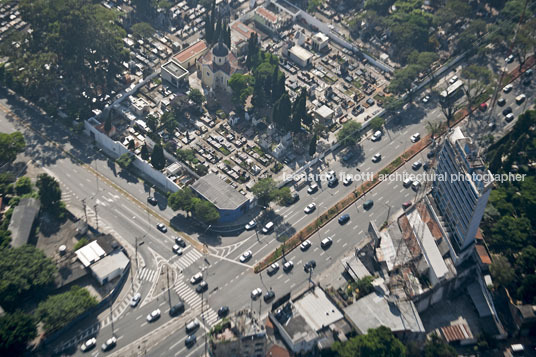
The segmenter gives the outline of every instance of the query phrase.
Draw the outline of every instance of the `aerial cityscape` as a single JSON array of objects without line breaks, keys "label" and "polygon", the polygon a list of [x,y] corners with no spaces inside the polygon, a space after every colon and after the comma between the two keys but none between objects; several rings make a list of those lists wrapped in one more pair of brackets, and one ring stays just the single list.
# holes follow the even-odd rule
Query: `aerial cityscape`
[{"label": "aerial cityscape", "polygon": [[369,356],[536,356],[536,88],[533,72],[536,61],[536,0],[1,0],[0,15],[0,356],[168,356],[172,357]]}]

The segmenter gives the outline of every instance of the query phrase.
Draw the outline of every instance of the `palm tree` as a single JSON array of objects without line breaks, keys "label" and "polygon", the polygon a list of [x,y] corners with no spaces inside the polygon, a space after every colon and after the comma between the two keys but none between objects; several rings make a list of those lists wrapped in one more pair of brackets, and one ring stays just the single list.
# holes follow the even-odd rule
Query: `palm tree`
[{"label": "palm tree", "polygon": [[428,132],[431,136],[432,140],[434,141],[436,137],[438,137],[441,131],[441,124],[438,122],[433,122],[427,121],[426,123],[426,127]]}]

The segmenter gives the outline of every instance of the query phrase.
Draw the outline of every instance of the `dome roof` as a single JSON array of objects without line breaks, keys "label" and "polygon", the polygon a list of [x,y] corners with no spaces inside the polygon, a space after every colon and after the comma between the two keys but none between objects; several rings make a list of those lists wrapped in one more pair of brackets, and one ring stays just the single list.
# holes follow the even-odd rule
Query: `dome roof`
[{"label": "dome roof", "polygon": [[227,47],[220,41],[219,41],[213,49],[213,55],[219,57],[225,57],[228,55],[229,51]]}]

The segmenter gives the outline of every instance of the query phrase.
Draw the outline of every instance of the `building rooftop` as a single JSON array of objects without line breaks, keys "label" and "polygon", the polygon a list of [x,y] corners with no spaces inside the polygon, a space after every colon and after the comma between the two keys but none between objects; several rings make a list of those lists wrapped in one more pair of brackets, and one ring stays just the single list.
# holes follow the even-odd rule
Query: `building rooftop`
[{"label": "building rooftop", "polygon": [[87,267],[105,257],[106,253],[100,246],[97,241],[93,241],[78,250],[75,253],[84,266]]},{"label": "building rooftop", "polygon": [[108,255],[101,259],[90,267],[91,270],[96,277],[101,281],[113,272],[119,269],[125,269],[129,262],[129,260],[122,250],[117,250]]},{"label": "building rooftop", "polygon": [[186,62],[193,57],[194,57],[198,55],[207,49],[207,44],[204,40],[200,40],[182,51],[173,56],[173,59],[177,61],[177,62],[181,64]]},{"label": "building rooftop", "polygon": [[294,302],[294,306],[307,323],[313,330],[318,331],[342,319],[343,315],[338,309],[326,296],[323,290],[319,288],[316,288],[308,292],[298,300]]},{"label": "building rooftop", "polygon": [[231,26],[231,30],[235,32],[242,40],[248,40],[251,36],[253,34],[257,32],[255,31],[243,23],[239,21],[235,21]]},{"label": "building rooftop", "polygon": [[354,325],[360,333],[365,333],[371,328],[376,328],[383,325],[389,328],[394,332],[401,332],[408,331],[416,333],[424,333],[425,330],[417,310],[412,301],[400,300],[396,303],[389,302],[385,296],[381,296],[376,292],[374,292],[358,300],[344,309],[346,316]]},{"label": "building rooftop", "polygon": [[263,7],[259,7],[256,9],[256,13],[257,13],[264,18],[270,22],[275,23],[276,23],[278,19],[277,15],[267,9]]},{"label": "building rooftop", "polygon": [[191,187],[201,196],[215,205],[219,210],[236,210],[249,200],[230,185],[213,173],[210,173],[198,179]]},{"label": "building rooftop", "polygon": [[188,71],[184,68],[178,64],[173,61],[169,61],[162,66],[162,68],[171,73],[174,77],[179,78],[180,78],[188,74]]},{"label": "building rooftop", "polygon": [[325,105],[322,106],[316,110],[316,113],[323,118],[328,118],[334,114],[334,111],[327,106]]},{"label": "building rooftop", "polygon": [[288,51],[292,54],[293,54],[301,60],[306,61],[313,57],[313,54],[307,50],[300,46],[296,45],[295,45]]},{"label": "building rooftop", "polygon": [[321,43],[329,40],[329,37],[324,34],[325,33],[319,32],[313,36],[313,40],[314,40]]},{"label": "building rooftop", "polygon": [[14,209],[13,212],[8,229],[11,233],[11,246],[15,248],[20,247],[28,243],[29,238],[33,223],[40,209],[40,201],[34,198],[23,198]]},{"label": "building rooftop", "polygon": [[454,342],[475,339],[469,327],[466,323],[459,324],[447,326],[440,328],[441,334],[448,343]]}]

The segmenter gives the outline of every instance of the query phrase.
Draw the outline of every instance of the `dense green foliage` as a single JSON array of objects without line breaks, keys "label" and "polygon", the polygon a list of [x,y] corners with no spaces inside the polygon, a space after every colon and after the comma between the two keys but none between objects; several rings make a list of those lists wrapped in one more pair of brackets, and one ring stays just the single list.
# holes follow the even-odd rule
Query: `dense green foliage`
[{"label": "dense green foliage", "polygon": [[30,178],[25,176],[23,176],[18,179],[15,185],[15,191],[18,196],[21,196],[32,192],[32,183]]},{"label": "dense green foliage", "polygon": [[520,116],[512,131],[491,147],[488,153],[488,160],[490,164],[490,169],[493,174],[515,172],[527,175],[524,180],[498,183],[492,192],[485,213],[482,225],[487,243],[494,256],[491,271],[495,284],[507,287],[513,297],[526,303],[536,303],[536,217],[536,177],[534,167],[528,165],[536,160],[536,111],[528,111]]},{"label": "dense green foliage", "polygon": [[359,141],[361,133],[360,132],[361,128],[361,124],[354,121],[349,121],[342,125],[344,126],[337,132],[337,140],[344,146],[353,146]]},{"label": "dense green foliage", "polygon": [[131,30],[134,36],[139,39],[143,39],[150,38],[155,32],[154,28],[148,23],[144,22],[134,24],[131,28]]},{"label": "dense green foliage", "polygon": [[40,174],[37,179],[36,185],[39,190],[39,196],[41,203],[41,208],[46,212],[56,212],[60,209],[61,195],[61,191],[59,183],[53,177],[46,174]]},{"label": "dense green foliage", "polygon": [[0,166],[6,163],[12,163],[16,159],[16,155],[24,151],[25,145],[25,141],[21,132],[15,132],[10,134],[4,133],[0,133]]},{"label": "dense green foliage", "polygon": [[406,349],[400,340],[399,341],[387,327],[382,326],[375,329],[369,329],[367,334],[358,336],[351,338],[345,342],[336,342],[332,345],[331,349],[336,352],[339,357],[367,357],[371,356],[386,357],[400,357],[406,355]]},{"label": "dense green foliage", "polygon": [[88,290],[74,285],[70,290],[64,293],[50,296],[44,301],[40,303],[36,311],[37,314],[43,322],[45,330],[48,332],[61,328],[89,308],[97,304],[96,298],[90,295]]},{"label": "dense green foliage", "polygon": [[17,356],[22,355],[26,349],[26,344],[37,336],[37,332],[34,319],[29,315],[28,315],[19,311],[12,313],[7,313],[1,316],[0,317],[0,355],[5,356]]},{"label": "dense green foliage", "polygon": [[124,169],[128,169],[132,164],[134,159],[134,155],[132,153],[128,152],[119,157],[116,161],[119,165],[120,167]]},{"label": "dense green foliage", "polygon": [[199,220],[207,224],[215,223],[220,217],[218,210],[212,203],[197,197],[194,193],[191,188],[187,187],[174,193],[169,196],[168,201],[169,206],[175,211],[182,210],[188,213],[192,213]]},{"label": "dense green foliage", "polygon": [[151,163],[155,169],[160,170],[161,170],[165,167],[166,161],[163,150],[163,147],[159,144],[158,143],[154,145],[153,151],[151,155]]},{"label": "dense green foliage", "polygon": [[275,181],[271,178],[260,179],[252,188],[252,191],[256,197],[260,206],[268,206],[270,202],[275,201],[285,204],[291,199],[290,190],[284,187],[280,189],[278,189]]},{"label": "dense green foliage", "polygon": [[0,306],[9,311],[10,311],[19,305],[20,299],[30,295],[35,292],[39,292],[53,282],[57,271],[55,264],[50,258],[46,257],[42,251],[30,245],[26,245],[19,248],[4,248],[0,249],[0,278]]}]

